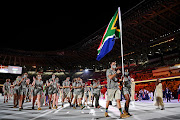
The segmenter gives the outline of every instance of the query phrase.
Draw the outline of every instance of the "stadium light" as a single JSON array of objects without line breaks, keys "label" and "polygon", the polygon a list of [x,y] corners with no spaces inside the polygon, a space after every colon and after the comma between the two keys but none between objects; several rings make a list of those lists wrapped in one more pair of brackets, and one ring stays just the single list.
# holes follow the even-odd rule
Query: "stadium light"
[{"label": "stadium light", "polygon": [[88,72],[90,70],[86,69],[85,68],[85,72]]}]

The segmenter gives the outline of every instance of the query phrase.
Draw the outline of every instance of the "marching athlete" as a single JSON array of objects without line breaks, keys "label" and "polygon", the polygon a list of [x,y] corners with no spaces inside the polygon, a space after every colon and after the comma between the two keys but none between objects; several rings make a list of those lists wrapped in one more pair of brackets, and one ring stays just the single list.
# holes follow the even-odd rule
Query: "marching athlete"
[{"label": "marching athlete", "polygon": [[[4,98],[4,103],[7,102],[8,102],[8,100],[10,89],[10,79],[6,79],[6,81],[3,86]],[[6,97],[6,102],[5,100]]]},{"label": "marching athlete", "polygon": [[95,108],[100,108],[99,103],[100,90],[101,88],[100,81],[96,80],[94,80],[93,85],[93,95],[95,99]]},{"label": "marching athlete", "polygon": [[113,100],[114,97],[117,103],[118,108],[120,112],[120,118],[126,118],[130,116],[126,114],[123,114],[120,102],[121,96],[121,94],[118,83],[119,81],[116,76],[118,75],[116,74],[120,74],[120,70],[115,71],[116,66],[116,62],[112,62],[111,64],[111,68],[106,71],[107,83],[107,95],[106,108],[105,117],[109,117],[108,112],[109,102]]},{"label": "marching athlete", "polygon": [[19,110],[20,112],[23,108],[23,106],[24,100],[26,96],[26,91],[27,81],[29,80],[28,75],[29,74],[25,73],[24,74],[22,77],[21,81],[19,83],[20,87],[19,91],[20,89],[20,93],[19,106]]},{"label": "marching athlete", "polygon": [[19,83],[21,80],[21,76],[18,76],[14,82],[13,83],[14,89],[13,94],[14,92],[14,108],[16,108],[18,104],[19,96],[19,90],[20,88]]},{"label": "marching athlete", "polygon": [[71,107],[71,99],[70,86],[70,80],[69,82],[70,78],[71,77],[67,77],[65,81],[63,81],[63,90],[62,103],[62,108],[64,104],[64,100],[66,97]]},{"label": "marching athlete", "polygon": [[88,86],[87,88],[87,84],[86,82],[84,89],[84,96],[85,98],[83,106],[84,105],[86,104],[86,107],[88,105],[88,101],[89,95],[90,90]]},{"label": "marching athlete", "polygon": [[123,88],[123,93],[126,100],[125,105],[124,109],[125,108],[123,111],[125,115],[130,115],[131,117],[131,114],[129,112],[129,106],[130,100],[131,86],[131,77],[129,75],[128,69],[126,69],[124,74],[124,78],[122,79],[124,79]]},{"label": "marching athlete", "polygon": [[82,83],[80,77],[76,78],[78,79],[73,83],[74,93],[74,95],[73,108],[76,109],[75,104],[77,98],[79,104],[82,110],[84,108],[82,104]]},{"label": "marching athlete", "polygon": [[53,109],[57,109],[58,105],[58,93],[59,89],[58,89],[60,85],[59,83],[59,79],[57,76],[54,80],[53,78],[53,84],[52,82],[53,88]]},{"label": "marching athlete", "polygon": [[55,73],[54,75],[53,73],[52,78],[49,79],[48,85],[48,89],[49,101],[49,109],[51,109],[51,103],[53,91],[53,81],[55,78]]},{"label": "marching athlete", "polygon": [[91,107],[94,107],[93,103],[94,101],[93,89],[93,85],[91,83],[90,85],[91,91],[90,89],[91,93],[91,105],[92,103]]},{"label": "marching athlete", "polygon": [[32,85],[34,86],[33,101],[33,104],[32,109],[34,109],[34,105],[36,98],[37,100],[38,110],[41,110],[40,105],[41,107],[41,97],[43,90],[43,83],[41,75],[37,75],[37,76],[35,79],[33,76],[33,81]]}]

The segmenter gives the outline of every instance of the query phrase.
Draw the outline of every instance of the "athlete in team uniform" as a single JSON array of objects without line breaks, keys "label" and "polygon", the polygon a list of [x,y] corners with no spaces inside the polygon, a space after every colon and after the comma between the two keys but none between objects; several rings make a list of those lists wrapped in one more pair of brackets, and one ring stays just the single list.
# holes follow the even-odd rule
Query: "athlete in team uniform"
[{"label": "athlete in team uniform", "polygon": [[26,92],[27,80],[29,80],[28,75],[27,73],[24,73],[20,82],[19,83],[20,87],[19,91],[20,89],[20,93],[19,106],[19,107],[20,112],[23,108],[23,106],[24,100],[26,96]]},{"label": "athlete in team uniform", "polygon": [[19,88],[20,89],[19,83],[21,80],[22,79],[21,76],[18,76],[14,82],[13,81],[14,91],[13,89],[14,97],[14,108],[16,108],[18,104],[19,97],[20,93],[19,90],[20,92]]},{"label": "athlete in team uniform", "polygon": [[3,86],[4,98],[4,102],[5,104],[5,99],[6,97],[6,102],[8,102],[8,100],[10,89],[10,79],[6,79],[6,81]]},{"label": "athlete in team uniform", "polygon": [[33,99],[33,104],[32,109],[34,109],[34,105],[36,98],[37,100],[38,110],[41,110],[40,105],[41,107],[41,97],[43,90],[43,83],[41,75],[37,75],[37,76],[35,79],[33,76],[33,81],[32,85],[34,86]]},{"label": "athlete in team uniform", "polygon": [[[91,105],[92,103],[91,107],[94,107],[93,103],[94,101],[93,89],[94,91],[93,86],[91,83],[90,85],[91,91],[90,89],[91,93]],[[93,80],[93,82],[94,82],[94,81]]]},{"label": "athlete in team uniform", "polygon": [[87,85],[87,82],[84,87],[84,99],[85,97],[84,104],[82,104],[87,106],[88,105],[88,101],[90,89]]},{"label": "athlete in team uniform", "polygon": [[95,99],[95,108],[100,108],[99,103],[100,90],[101,88],[100,81],[96,80],[94,80],[93,85],[93,95]]},{"label": "athlete in team uniform", "polygon": [[117,83],[121,80],[118,80],[117,75],[120,74],[120,70],[115,71],[116,66],[116,62],[111,62],[111,68],[106,71],[107,83],[107,93],[106,108],[105,117],[109,117],[108,113],[108,109],[110,101],[114,100],[113,99],[114,97],[117,103],[117,106],[119,110],[120,114],[120,118],[126,118],[130,116],[128,115],[123,114],[120,102],[121,97],[121,93],[119,88],[119,84]]},{"label": "athlete in team uniform", "polygon": [[129,73],[127,69],[126,68],[124,75],[124,79],[123,77],[124,81],[123,88],[123,93],[126,100],[125,105],[124,109],[125,108],[123,111],[125,115],[130,115],[131,117],[131,114],[129,112],[129,105],[130,101],[131,89],[131,76],[130,78]]},{"label": "athlete in team uniform", "polygon": [[65,81],[64,80],[62,86],[63,84],[63,90],[62,103],[62,108],[64,104],[64,100],[66,97],[71,107],[71,99],[70,86],[71,88],[70,83],[70,77],[67,77]]},{"label": "athlete in team uniform", "polygon": [[48,84],[48,88],[49,102],[49,109],[51,109],[51,103],[53,92],[53,80],[55,80],[55,73],[54,75],[53,73],[52,78],[49,79]]},{"label": "athlete in team uniform", "polygon": [[75,103],[77,99],[80,106],[82,110],[84,107],[82,104],[82,83],[80,77],[77,78],[77,79],[73,84],[74,91],[74,95],[73,108],[76,109],[75,104]]},{"label": "athlete in team uniform", "polygon": [[53,109],[57,109],[58,105],[58,97],[57,97],[59,89],[58,91],[58,89],[60,85],[59,83],[59,79],[57,76],[54,80],[53,78],[53,84],[52,82],[53,90]]}]

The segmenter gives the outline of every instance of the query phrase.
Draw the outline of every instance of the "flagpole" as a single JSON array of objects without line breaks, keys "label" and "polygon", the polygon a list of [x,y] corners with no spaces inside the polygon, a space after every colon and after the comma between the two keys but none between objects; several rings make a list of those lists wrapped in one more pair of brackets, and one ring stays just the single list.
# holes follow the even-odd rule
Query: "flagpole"
[{"label": "flagpole", "polygon": [[[120,7],[118,7],[119,21],[120,31],[120,35],[121,47],[121,51],[122,65],[122,77],[124,77],[124,65],[123,60],[124,62],[123,55],[123,49],[122,36],[122,27],[121,16]],[[123,81],[124,83],[124,80]]]}]

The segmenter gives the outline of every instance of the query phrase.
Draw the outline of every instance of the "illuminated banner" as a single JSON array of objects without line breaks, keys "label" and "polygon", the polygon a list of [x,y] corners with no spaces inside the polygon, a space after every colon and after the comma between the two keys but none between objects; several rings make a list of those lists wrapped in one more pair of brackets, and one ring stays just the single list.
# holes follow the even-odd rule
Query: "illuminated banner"
[{"label": "illuminated banner", "polygon": [[22,67],[14,66],[8,66],[8,73],[15,74],[21,74],[22,72]]},{"label": "illuminated banner", "polygon": [[8,73],[8,66],[6,66],[0,65],[0,73]]},{"label": "illuminated banner", "polygon": [[16,66],[6,66],[0,65],[0,73],[4,73],[17,74],[22,74],[22,67]]}]

